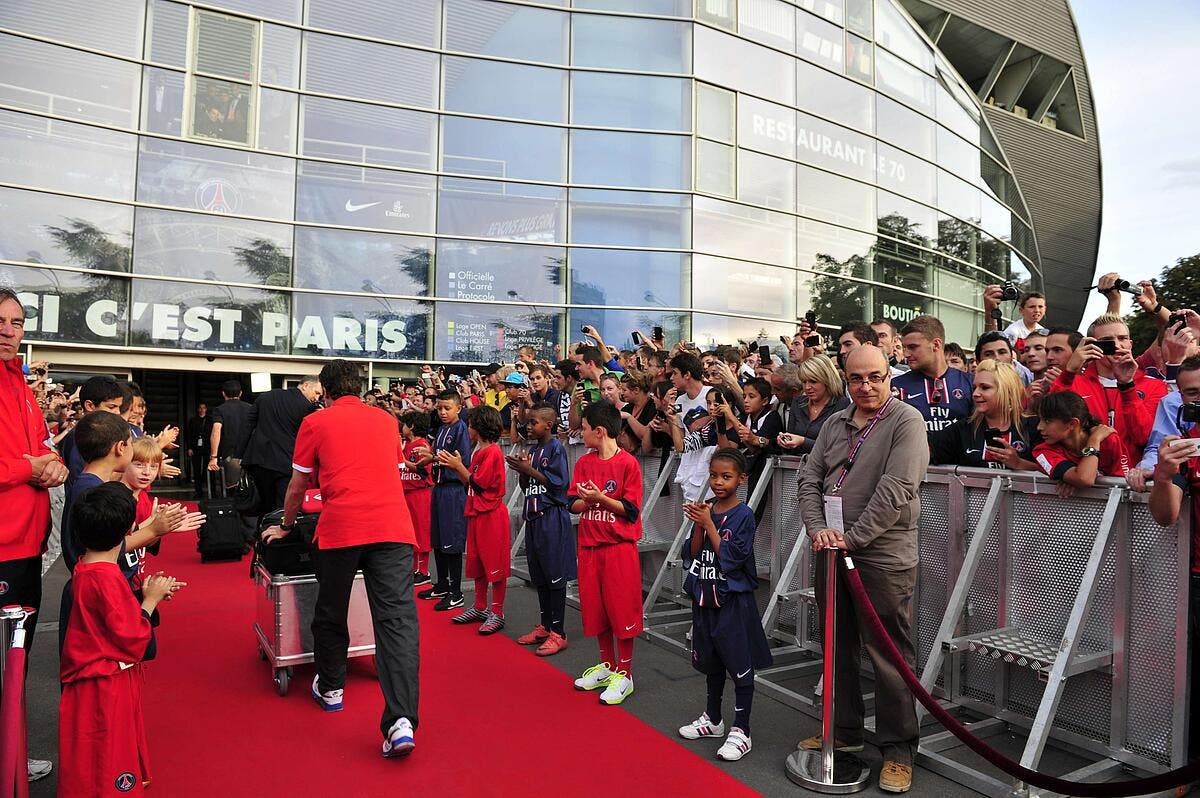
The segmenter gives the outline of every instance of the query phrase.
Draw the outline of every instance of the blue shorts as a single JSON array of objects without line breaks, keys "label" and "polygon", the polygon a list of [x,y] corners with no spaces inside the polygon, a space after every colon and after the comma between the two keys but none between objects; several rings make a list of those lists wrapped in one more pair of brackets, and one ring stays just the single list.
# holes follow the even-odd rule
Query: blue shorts
[{"label": "blue shorts", "polygon": [[569,513],[566,507],[550,506],[544,514],[527,520],[525,534],[526,556],[531,583],[536,587],[545,587],[553,589],[565,589],[567,582],[575,578],[577,574],[575,544]]},{"label": "blue shorts", "polygon": [[432,492],[430,533],[432,550],[444,553],[461,553],[465,551],[467,535],[467,520],[465,515],[466,495],[465,485],[456,480],[453,482],[439,483],[435,485]]},{"label": "blue shorts", "polygon": [[733,592],[721,597],[724,603],[719,607],[702,607],[693,602],[692,663],[694,668],[707,676],[727,672],[736,685],[753,683],[754,669],[769,667],[773,662],[768,642],[762,629],[759,611],[752,592]]}]

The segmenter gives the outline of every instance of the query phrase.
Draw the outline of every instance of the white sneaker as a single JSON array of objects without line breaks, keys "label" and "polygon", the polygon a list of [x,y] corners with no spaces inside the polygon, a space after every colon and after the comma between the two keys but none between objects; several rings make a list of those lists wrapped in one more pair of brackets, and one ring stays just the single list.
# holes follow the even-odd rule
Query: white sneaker
[{"label": "white sneaker", "polygon": [[313,680],[311,693],[314,700],[325,712],[336,712],[343,710],[343,690],[339,689],[320,692],[318,687],[319,679],[319,675],[315,675]]},{"label": "white sneaker", "polygon": [[53,765],[51,761],[34,759],[31,758],[27,760],[27,767],[28,781],[33,782],[49,776],[53,769]]},{"label": "white sneaker", "polygon": [[605,689],[599,697],[600,702],[607,705],[617,705],[623,702],[634,690],[634,683],[625,671],[614,674],[609,680]]},{"label": "white sneaker", "polygon": [[717,758],[727,761],[737,761],[744,757],[752,748],[751,739],[739,728],[733,727],[722,745],[717,752]]},{"label": "white sneaker", "polygon": [[581,677],[574,681],[575,690],[591,691],[607,685],[615,674],[609,663],[601,663],[585,670]]},{"label": "white sneaker", "polygon": [[409,719],[401,717],[395,722],[390,729],[387,736],[382,745],[382,755],[389,758],[405,756],[412,752],[415,747],[413,728]]},{"label": "white sneaker", "polygon": [[723,734],[725,729],[723,721],[714,725],[705,711],[699,718],[688,725],[679,728],[679,732],[680,736],[686,739],[693,740],[711,736],[719,736]]}]

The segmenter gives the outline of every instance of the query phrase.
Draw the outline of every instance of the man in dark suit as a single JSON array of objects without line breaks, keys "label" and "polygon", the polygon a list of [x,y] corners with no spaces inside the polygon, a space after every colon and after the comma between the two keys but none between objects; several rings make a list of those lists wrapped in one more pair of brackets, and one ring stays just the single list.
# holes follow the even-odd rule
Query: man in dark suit
[{"label": "man in dark suit", "polygon": [[323,395],[322,386],[316,377],[306,377],[297,387],[271,390],[257,397],[247,420],[248,440],[242,460],[243,467],[247,469],[255,481],[261,510],[271,511],[282,507],[288,483],[291,479],[293,455],[297,435],[303,419],[317,408],[317,403]]},{"label": "man in dark suit", "polygon": [[208,405],[201,401],[197,406],[197,414],[188,420],[185,429],[186,448],[194,487],[194,498],[204,498],[204,486],[207,476],[206,466],[209,458],[210,440],[212,425],[212,420],[208,413]]}]

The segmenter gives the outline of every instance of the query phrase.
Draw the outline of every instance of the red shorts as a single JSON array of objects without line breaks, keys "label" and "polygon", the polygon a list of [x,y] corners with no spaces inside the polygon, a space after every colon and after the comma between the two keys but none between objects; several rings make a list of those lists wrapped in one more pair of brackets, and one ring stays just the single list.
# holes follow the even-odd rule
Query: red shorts
[{"label": "red shorts", "polygon": [[414,490],[407,490],[404,494],[414,530],[415,537],[414,550],[423,553],[431,551],[430,525],[431,521],[431,489],[425,488]]},{"label": "red shorts", "polygon": [[467,517],[467,539],[465,561],[465,576],[470,579],[485,578],[489,582],[507,579],[511,573],[511,531],[507,507],[502,505],[480,515]]},{"label": "red shorts", "polygon": [[585,636],[598,636],[610,630],[619,639],[635,638],[643,632],[643,613],[641,571],[637,545],[631,541],[597,547],[580,547],[578,551],[578,572],[579,598]]}]

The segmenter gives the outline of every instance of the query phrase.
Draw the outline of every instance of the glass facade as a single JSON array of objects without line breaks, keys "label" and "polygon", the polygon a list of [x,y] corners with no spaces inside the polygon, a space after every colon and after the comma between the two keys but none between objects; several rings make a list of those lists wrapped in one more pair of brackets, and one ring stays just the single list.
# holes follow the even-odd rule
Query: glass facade
[{"label": "glass facade", "polygon": [[966,341],[982,329],[981,287],[1010,277],[1026,288],[1041,288],[1040,266],[1028,213],[973,96],[893,0],[569,0],[530,3],[493,0],[213,0],[199,7],[173,0],[112,0],[99,20],[83,0],[3,3],[0,31],[0,283],[18,289],[30,311],[27,341],[177,352],[307,357],[336,355],[381,362],[486,362],[508,357],[527,343],[549,358],[584,324],[596,325],[609,343],[629,347],[631,330],[655,327],[704,343],[787,333],[810,308],[825,322],[939,313],[953,338]]}]

